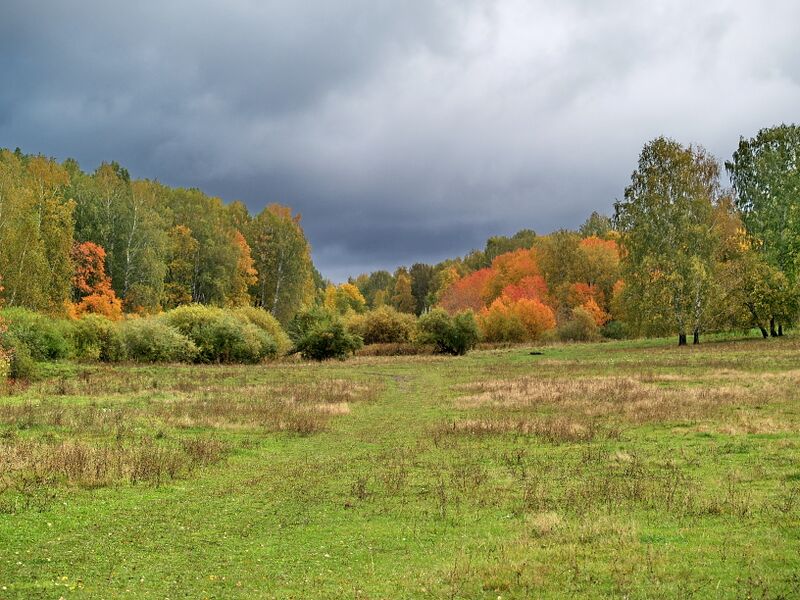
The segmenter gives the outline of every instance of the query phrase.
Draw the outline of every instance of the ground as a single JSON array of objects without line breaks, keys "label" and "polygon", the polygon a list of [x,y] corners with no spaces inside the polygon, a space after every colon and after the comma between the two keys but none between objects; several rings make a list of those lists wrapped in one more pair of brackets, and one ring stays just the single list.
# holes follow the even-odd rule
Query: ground
[{"label": "ground", "polygon": [[65,363],[48,366],[46,378],[0,397],[0,598],[545,598],[549,597],[706,598],[800,598],[800,337],[775,340],[727,339],[679,349],[669,340],[550,346],[480,351],[461,357],[360,358],[323,364],[280,362],[263,366],[111,366]]}]

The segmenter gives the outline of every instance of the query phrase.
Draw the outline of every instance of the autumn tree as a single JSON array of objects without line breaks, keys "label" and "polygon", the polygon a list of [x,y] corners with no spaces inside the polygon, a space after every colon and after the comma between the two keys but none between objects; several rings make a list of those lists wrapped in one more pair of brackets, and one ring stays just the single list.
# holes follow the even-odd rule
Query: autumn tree
[{"label": "autumn tree", "polygon": [[325,308],[342,315],[354,312],[361,313],[366,309],[366,301],[358,288],[354,284],[348,283],[344,283],[337,286],[331,284],[326,289],[324,303]]},{"label": "autumn tree", "polygon": [[249,292],[250,288],[256,285],[258,281],[258,272],[255,267],[255,263],[251,253],[251,249],[245,238],[239,230],[233,232],[234,242],[239,251],[236,268],[233,275],[231,289],[227,299],[228,306],[246,306],[251,304],[252,300]]},{"label": "autumn tree", "polygon": [[75,243],[72,252],[72,261],[74,265],[73,286],[73,295],[74,305],[72,309],[75,316],[80,316],[86,313],[97,313],[112,319],[118,319],[122,317],[122,303],[117,297],[111,285],[111,279],[105,272],[106,256],[103,248],[91,242]]},{"label": "autumn tree", "polygon": [[540,270],[536,256],[536,251],[531,249],[518,249],[518,250],[499,255],[492,262],[491,268],[492,276],[487,282],[483,292],[485,304],[489,304],[496,298],[500,296],[505,287],[516,284],[525,278],[535,278],[541,276]]},{"label": "autumn tree", "polygon": [[399,268],[395,274],[394,279],[395,283],[392,298],[392,304],[397,311],[404,313],[414,313],[416,308],[416,300],[413,295],[411,278],[405,268]]},{"label": "autumn tree", "polygon": [[199,243],[193,236],[191,230],[183,225],[176,225],[168,233],[169,249],[166,278],[164,289],[164,307],[169,308],[174,308],[178,306],[191,303],[194,297],[193,288],[198,262]]},{"label": "autumn tree", "polygon": [[465,310],[481,311],[485,304],[485,289],[494,276],[493,270],[484,268],[456,280],[443,290],[439,303],[441,307],[452,314]]},{"label": "autumn tree", "polygon": [[583,258],[580,248],[581,237],[576,233],[566,230],[560,230],[539,238],[535,247],[536,256],[540,271],[548,286],[554,306],[567,305],[566,296],[570,285],[574,282],[579,280],[579,267]]},{"label": "autumn tree", "polygon": [[590,236],[580,240],[578,259],[575,265],[575,272],[573,276],[576,282],[584,283],[590,286],[594,286],[602,294],[595,294],[594,299],[604,308],[609,308],[605,303],[606,299],[610,299],[614,285],[621,277],[620,254],[619,247],[616,241],[612,239],[604,239],[594,236]]},{"label": "autumn tree", "polygon": [[556,326],[555,316],[552,309],[537,299],[526,299],[514,300],[502,295],[493,301],[490,306],[483,309],[478,315],[478,323],[485,340],[499,342],[513,342],[532,341],[537,339],[546,331]]},{"label": "autumn tree", "polygon": [[715,293],[715,259],[718,237],[714,224],[714,208],[720,195],[718,162],[701,147],[685,147],[670,139],[660,137],[645,145],[623,199],[615,204],[615,221],[625,250],[624,275],[627,296],[636,300],[638,313],[648,319],[665,322],[678,334],[680,346],[686,344],[687,333],[693,333],[696,344],[701,332],[708,323],[708,315]]}]

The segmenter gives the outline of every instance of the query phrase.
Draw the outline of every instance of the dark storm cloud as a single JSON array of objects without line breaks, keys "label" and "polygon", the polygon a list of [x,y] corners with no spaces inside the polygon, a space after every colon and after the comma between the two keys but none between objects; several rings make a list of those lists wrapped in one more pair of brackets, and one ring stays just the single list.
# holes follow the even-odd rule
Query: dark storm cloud
[{"label": "dark storm cloud", "polygon": [[88,169],[109,158],[123,162],[135,176],[156,178],[173,185],[196,185],[227,200],[241,198],[255,211],[268,202],[285,202],[301,212],[321,271],[336,279],[364,270],[441,259],[481,245],[487,236],[529,227],[542,232],[578,224],[592,209],[608,210],[626,183],[642,143],[663,132],[685,142],[701,142],[723,159],[731,153],[738,139],[772,123],[797,121],[800,102],[800,57],[795,48],[800,7],[790,0],[631,3],[614,0],[561,2],[479,1],[201,2],[41,2],[5,1],[0,26],[0,145],[61,157],[74,156]]}]

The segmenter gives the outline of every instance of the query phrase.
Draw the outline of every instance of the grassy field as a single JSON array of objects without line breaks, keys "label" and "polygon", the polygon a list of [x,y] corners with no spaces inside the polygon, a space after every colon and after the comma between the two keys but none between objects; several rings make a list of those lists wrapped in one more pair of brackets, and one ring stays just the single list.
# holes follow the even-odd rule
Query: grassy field
[{"label": "grassy field", "polygon": [[0,398],[0,598],[529,598],[533,597],[724,598],[800,598],[800,337],[777,340],[723,340],[681,349],[664,340],[545,347],[539,356],[524,348],[475,352],[465,357],[362,358],[326,364],[284,363],[248,367],[51,365],[47,378]]}]

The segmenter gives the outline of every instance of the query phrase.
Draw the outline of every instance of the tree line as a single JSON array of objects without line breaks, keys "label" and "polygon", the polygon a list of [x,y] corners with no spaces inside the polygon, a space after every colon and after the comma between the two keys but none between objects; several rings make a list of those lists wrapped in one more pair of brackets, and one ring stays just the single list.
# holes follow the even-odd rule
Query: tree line
[{"label": "tree line", "polygon": [[[117,320],[127,313],[153,314],[194,303],[223,307],[258,306],[273,314],[285,326],[313,305],[346,318],[386,308],[418,317],[440,308],[453,315],[471,310],[484,340],[497,342],[604,337],[677,335],[680,344],[697,343],[704,332],[758,327],[764,337],[778,336],[795,323],[800,309],[797,275],[800,264],[800,129],[793,124],[762,129],[753,139],[743,139],[724,166],[704,148],[661,137],[648,142],[611,217],[594,212],[577,231],[561,230],[542,236],[527,228],[511,236],[490,237],[482,249],[432,265],[423,263],[359,275],[338,286],[323,280],[313,265],[299,217],[286,207],[272,204],[253,217],[240,201],[226,204],[195,189],[172,188],[150,180],[132,180],[126,170],[112,161],[86,174],[73,159],[60,163],[44,157],[0,149],[0,299],[5,305],[77,317],[94,312]],[[723,168],[729,176],[730,187],[722,184]]]},{"label": "tree line", "polygon": [[60,164],[51,158],[2,149],[0,153],[0,298],[6,307],[21,307],[57,314],[100,313],[115,319],[123,313],[150,314],[191,303],[233,307],[249,305],[262,306],[285,323],[303,307],[313,303],[322,280],[311,261],[310,249],[298,217],[287,207],[273,204],[253,216],[242,202],[225,203],[196,189],[172,188],[156,181],[132,179],[127,170],[115,162],[101,164],[93,173],[85,173],[72,158]]},{"label": "tree line", "polygon": [[[608,337],[678,335],[679,344],[686,344],[690,335],[696,344],[704,332],[758,327],[764,337],[779,336],[796,322],[800,306],[797,275],[800,268],[800,127],[786,124],[760,130],[752,139],[743,138],[725,166],[700,145],[684,145],[663,136],[646,143],[622,199],[615,202],[613,217],[593,213],[577,231],[561,230],[541,237],[527,228],[510,237],[490,237],[484,249],[434,265],[418,264],[389,273],[383,270],[350,279],[349,283],[362,297],[349,306],[373,308],[387,303],[402,311],[421,314],[438,305],[453,313],[470,308],[477,313],[484,339],[495,341],[537,340],[546,332],[562,329],[566,337],[592,336],[592,323]],[[723,167],[729,176],[729,188],[721,182]]]}]

